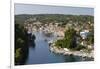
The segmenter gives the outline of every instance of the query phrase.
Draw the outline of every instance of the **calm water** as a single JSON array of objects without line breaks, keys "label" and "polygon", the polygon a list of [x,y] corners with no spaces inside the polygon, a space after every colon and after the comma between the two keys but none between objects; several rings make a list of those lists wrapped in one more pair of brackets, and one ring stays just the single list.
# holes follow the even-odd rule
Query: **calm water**
[{"label": "calm water", "polygon": [[42,32],[36,32],[34,33],[36,37],[35,43],[35,47],[30,46],[29,49],[29,53],[28,58],[26,64],[38,64],[51,63],[56,63],[69,62],[79,61],[82,59],[79,57],[77,57],[73,56],[75,57],[71,56],[64,56],[60,54],[57,54],[50,52],[49,47],[49,45],[47,41],[45,41],[45,39],[52,40],[50,39],[55,39],[56,37],[47,38]]}]

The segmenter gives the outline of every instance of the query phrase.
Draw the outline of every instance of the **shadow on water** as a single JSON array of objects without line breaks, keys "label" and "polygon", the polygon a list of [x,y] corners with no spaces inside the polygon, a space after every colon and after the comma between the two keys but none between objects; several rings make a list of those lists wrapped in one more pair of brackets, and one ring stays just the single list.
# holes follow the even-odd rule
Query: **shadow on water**
[{"label": "shadow on water", "polygon": [[32,40],[33,41],[29,41],[28,44],[29,47],[35,48],[35,42]]},{"label": "shadow on water", "polygon": [[35,36],[34,34],[31,38],[30,36],[32,35],[28,35],[28,39],[26,43],[25,47],[22,48],[22,59],[21,59],[19,64],[16,65],[25,65],[27,61],[29,54],[29,48],[32,47],[30,48],[35,49]]},{"label": "shadow on water", "polygon": [[33,36],[31,32],[29,35],[28,33],[28,44],[29,48],[30,46],[34,48],[35,48],[35,41],[34,41],[36,38],[34,34]]},{"label": "shadow on water", "polygon": [[65,57],[65,62],[72,62],[81,61],[82,57],[78,56],[70,55],[66,56]]}]

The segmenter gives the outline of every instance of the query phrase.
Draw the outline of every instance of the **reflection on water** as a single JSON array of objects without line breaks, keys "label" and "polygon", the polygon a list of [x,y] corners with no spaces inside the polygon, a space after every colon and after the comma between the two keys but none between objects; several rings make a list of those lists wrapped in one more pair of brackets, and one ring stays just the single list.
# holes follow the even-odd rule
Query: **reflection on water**
[{"label": "reflection on water", "polygon": [[[45,36],[42,32],[35,32],[34,34],[36,37],[35,42],[35,46],[34,47],[30,46],[29,49],[29,53],[28,58],[26,64],[38,64],[51,63],[55,63],[68,62],[80,61],[81,60],[80,57],[70,56],[64,56],[60,54],[56,54],[52,52],[50,52],[48,42],[46,40],[56,39],[56,37],[54,36],[50,37],[50,38]],[[30,42],[31,44],[29,45],[32,45],[32,42]]]},{"label": "reflection on water", "polygon": [[28,42],[29,49],[31,47],[33,47],[33,50],[35,48],[35,44],[34,41],[32,41]]}]

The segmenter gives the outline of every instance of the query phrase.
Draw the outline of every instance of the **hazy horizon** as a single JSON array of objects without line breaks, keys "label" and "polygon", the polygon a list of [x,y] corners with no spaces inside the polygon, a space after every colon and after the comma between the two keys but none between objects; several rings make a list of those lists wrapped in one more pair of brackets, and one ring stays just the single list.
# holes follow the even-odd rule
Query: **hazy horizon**
[{"label": "hazy horizon", "polygon": [[15,15],[27,14],[25,15],[29,14],[30,15],[43,14],[57,14],[70,15],[89,15],[94,16],[94,9],[92,8],[80,7],[76,7],[62,6],[57,6],[47,5],[43,5],[29,4],[20,4],[16,3],[15,6],[15,10],[14,8],[15,12]]}]

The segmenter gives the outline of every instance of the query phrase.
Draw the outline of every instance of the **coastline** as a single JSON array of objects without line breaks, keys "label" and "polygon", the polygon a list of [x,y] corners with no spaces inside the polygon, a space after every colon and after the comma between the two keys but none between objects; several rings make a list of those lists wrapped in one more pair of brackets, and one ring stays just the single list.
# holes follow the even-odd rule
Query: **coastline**
[{"label": "coastline", "polygon": [[89,61],[87,60],[92,61],[94,60],[94,51],[93,50],[89,53],[82,51],[72,51],[66,48],[59,48],[55,46],[54,46],[53,42],[50,46],[50,51],[57,54],[61,54],[65,56],[75,56],[82,57],[82,61]]}]

